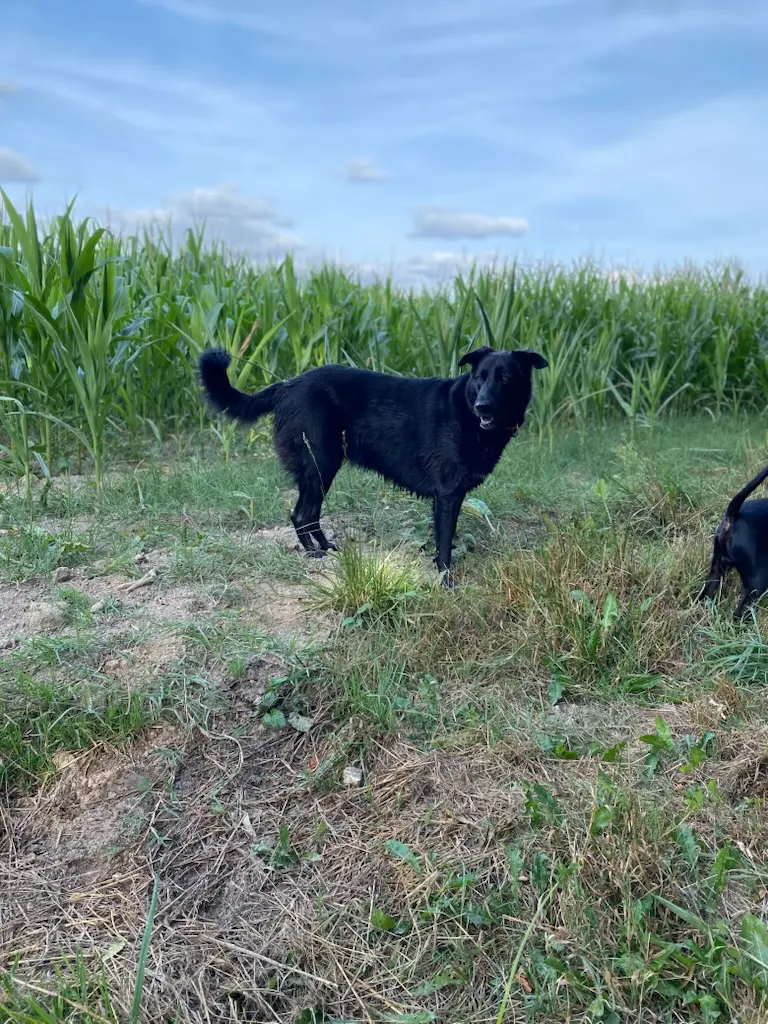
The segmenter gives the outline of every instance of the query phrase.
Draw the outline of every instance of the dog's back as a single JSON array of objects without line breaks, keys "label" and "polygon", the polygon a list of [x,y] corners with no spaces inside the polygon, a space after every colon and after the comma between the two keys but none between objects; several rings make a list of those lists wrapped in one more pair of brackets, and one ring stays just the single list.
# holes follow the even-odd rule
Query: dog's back
[{"label": "dog's back", "polygon": [[280,457],[291,466],[297,441],[309,430],[324,450],[343,437],[345,456],[351,462],[380,474],[402,488],[422,496],[434,496],[435,490],[434,475],[449,474],[456,469],[456,440],[461,428],[458,414],[448,398],[456,380],[439,378],[407,378],[346,366],[328,365],[312,369],[286,383],[275,406],[275,443]]},{"label": "dog's back", "polygon": [[736,567],[745,559],[751,563],[768,564],[768,498],[748,500],[741,506],[738,516],[731,526],[729,550],[730,557]]}]

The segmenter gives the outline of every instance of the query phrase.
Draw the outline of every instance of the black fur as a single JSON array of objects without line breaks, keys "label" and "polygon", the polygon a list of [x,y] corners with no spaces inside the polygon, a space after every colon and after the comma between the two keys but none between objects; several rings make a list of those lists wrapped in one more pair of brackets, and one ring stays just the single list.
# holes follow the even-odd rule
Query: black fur
[{"label": "black fur", "polygon": [[407,378],[334,364],[309,370],[295,378],[271,385],[255,395],[245,395],[232,387],[226,372],[231,357],[221,349],[203,352],[200,361],[201,382],[214,408],[239,420],[252,422],[269,412],[274,412],[274,445],[281,463],[297,484],[299,497],[291,518],[300,541],[307,552],[318,556],[333,547],[320,528],[321,505],[345,457],[351,462],[371,470],[416,495],[433,500],[437,566],[448,583],[453,539],[461,505],[467,493],[481,484],[494,469],[509,441],[523,424],[532,393],[532,370],[549,365],[540,354],[525,350],[503,352],[484,347],[464,355],[459,365],[470,365],[470,372],[455,378]]},{"label": "black fur", "polygon": [[715,532],[711,565],[708,577],[699,595],[699,600],[710,599],[715,596],[724,577],[730,569],[736,569],[740,576],[743,588],[742,598],[735,613],[737,618],[742,618],[756,599],[768,592],[768,499],[745,500],[768,476],[768,466],[751,480],[731,501]]}]

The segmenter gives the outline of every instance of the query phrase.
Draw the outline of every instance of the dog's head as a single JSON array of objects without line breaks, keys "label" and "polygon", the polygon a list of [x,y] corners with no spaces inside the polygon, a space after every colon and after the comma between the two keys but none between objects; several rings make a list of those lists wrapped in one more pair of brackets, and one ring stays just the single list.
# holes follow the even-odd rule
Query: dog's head
[{"label": "dog's head", "polygon": [[548,364],[547,359],[531,350],[500,351],[484,346],[465,354],[460,361],[459,366],[469,365],[471,369],[466,388],[467,401],[473,413],[478,419],[480,428],[487,431],[499,430],[514,436],[523,424],[532,393],[532,369],[544,369]]}]

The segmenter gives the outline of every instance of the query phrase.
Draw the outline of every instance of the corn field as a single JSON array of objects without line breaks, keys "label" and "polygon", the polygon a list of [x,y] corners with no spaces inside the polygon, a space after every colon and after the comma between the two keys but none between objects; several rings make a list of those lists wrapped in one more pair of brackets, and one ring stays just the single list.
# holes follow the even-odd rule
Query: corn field
[{"label": "corn field", "polygon": [[199,396],[195,373],[197,356],[206,346],[223,345],[237,357],[232,368],[237,385],[249,390],[326,362],[343,362],[404,374],[455,375],[460,355],[473,344],[536,348],[549,359],[549,368],[537,376],[532,424],[545,437],[561,422],[585,429],[618,417],[652,429],[660,417],[688,414],[763,413],[768,403],[768,286],[748,281],[739,270],[691,271],[640,282],[610,275],[591,265],[477,272],[431,291],[407,291],[386,280],[365,286],[331,265],[300,277],[290,258],[266,269],[204,242],[202,230],[188,233],[182,246],[159,235],[117,237],[87,220],[76,220],[71,206],[48,224],[38,223],[32,204],[22,213],[1,193],[4,210],[0,231],[0,472],[29,477],[29,473],[53,474],[77,453],[87,464],[99,488],[108,459],[130,438],[163,441],[212,424]]}]

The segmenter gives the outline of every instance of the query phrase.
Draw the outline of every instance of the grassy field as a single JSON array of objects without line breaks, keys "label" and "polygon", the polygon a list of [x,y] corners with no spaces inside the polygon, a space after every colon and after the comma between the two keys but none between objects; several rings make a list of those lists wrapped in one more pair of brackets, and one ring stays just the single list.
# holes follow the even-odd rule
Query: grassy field
[{"label": "grassy field", "polygon": [[[7,205],[0,248],[0,1020],[20,1024],[150,1022],[485,1024],[505,1022],[765,1022],[768,1011],[768,720],[766,602],[742,624],[733,623],[733,591],[711,608],[692,601],[708,568],[712,531],[728,499],[768,458],[767,395],[768,292],[730,270],[633,283],[590,268],[482,273],[442,291],[407,294],[388,281],[364,287],[331,268],[297,279],[290,262],[262,272],[191,237],[178,253],[156,239],[115,239],[67,214],[45,227]],[[239,356],[234,374],[246,389],[331,359],[408,373],[452,373],[463,350],[489,339],[542,350],[552,365],[537,377],[534,415],[458,523],[456,591],[438,589],[430,560],[429,507],[371,476],[345,466],[325,505],[328,533],[342,540],[340,554],[310,563],[299,554],[288,518],[293,496],[272,455],[268,423],[245,432],[210,417],[197,394],[193,364],[203,346],[222,343]]]},{"label": "grassy field", "polygon": [[436,589],[427,555],[428,506],[345,467],[328,502],[328,527],[345,541],[341,555],[308,565],[286,525],[290,499],[263,430],[235,441],[227,463],[210,437],[188,438],[181,459],[158,448],[137,465],[106,476],[100,496],[91,481],[68,477],[5,490],[0,507],[1,770],[4,789],[0,952],[6,973],[0,1017],[12,1021],[431,1021],[762,1021],[768,971],[766,786],[768,649],[764,609],[744,626],[732,623],[730,596],[716,609],[691,603],[706,567],[711,533],[726,498],[768,455],[766,431],[746,419],[685,420],[634,436],[620,426],[558,433],[551,451],[530,434],[511,445],[498,472],[479,494],[488,516],[463,515],[459,528],[459,589]]}]

